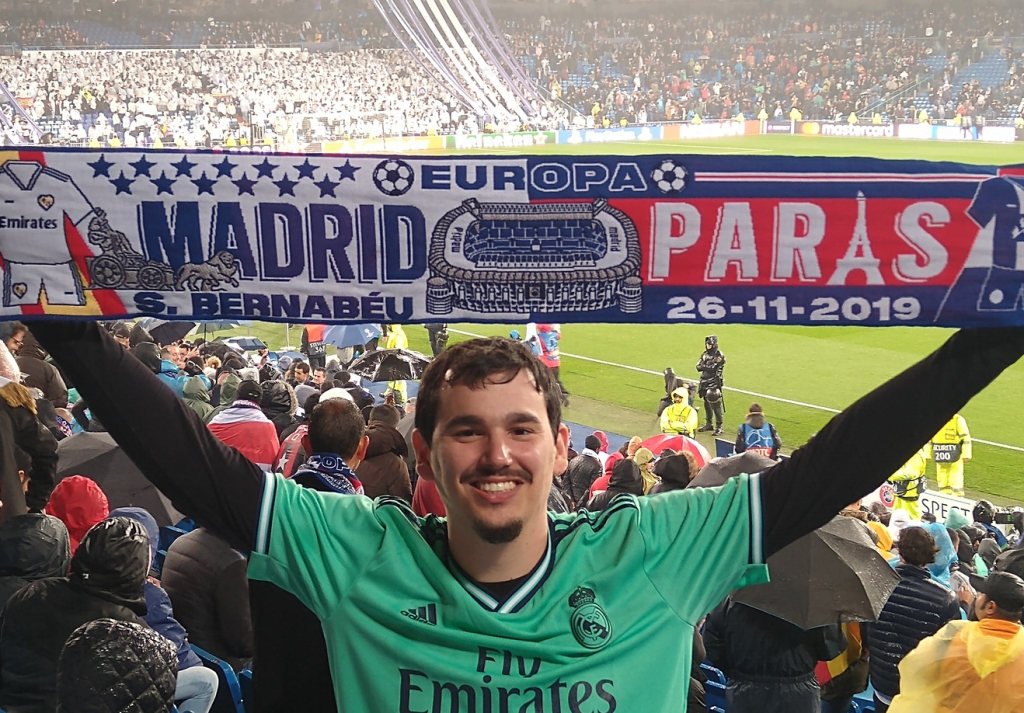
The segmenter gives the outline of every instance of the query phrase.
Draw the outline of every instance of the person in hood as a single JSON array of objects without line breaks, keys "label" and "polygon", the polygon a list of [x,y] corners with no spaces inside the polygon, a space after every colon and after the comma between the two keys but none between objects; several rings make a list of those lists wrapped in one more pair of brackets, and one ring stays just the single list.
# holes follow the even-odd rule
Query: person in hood
[{"label": "person in hood", "polygon": [[212,416],[214,410],[210,403],[210,395],[205,383],[199,377],[191,377],[185,383],[183,387],[183,398],[185,402],[199,417],[205,421]]},{"label": "person in hood", "polygon": [[[698,388],[698,395],[704,402],[705,423],[698,431],[705,432],[714,430],[714,435],[721,435],[723,429],[724,411],[724,400],[721,395],[724,388],[724,367],[726,363],[726,358],[719,348],[717,335],[709,335],[705,341],[705,351],[701,356],[696,366],[696,370],[700,373]],[[713,430],[712,423],[712,415],[716,424]]]},{"label": "person in hood", "polygon": [[660,421],[661,432],[667,434],[680,434],[692,438],[699,423],[698,411],[689,404],[689,391],[684,387],[674,389],[671,395],[672,403],[661,412]]},{"label": "person in hood", "polygon": [[148,538],[142,524],[127,518],[113,518],[102,521],[88,532],[72,558],[69,577],[39,579],[17,592],[8,602],[0,623],[0,708],[9,713],[53,713],[56,709],[56,677],[58,660],[64,644],[77,628],[89,622],[105,618],[145,625],[141,617],[147,613],[143,589],[149,567]]},{"label": "person in hood", "polygon": [[77,551],[79,544],[92,527],[108,517],[109,511],[108,499],[95,481],[84,476],[74,475],[62,479],[54,489],[46,509],[48,514],[58,518],[67,528],[70,538],[70,544],[72,555]]},{"label": "person in hood", "polygon": [[745,422],[739,426],[735,443],[735,450],[737,454],[749,451],[756,452],[773,460],[777,460],[779,451],[783,445],[774,425],[766,420],[761,405],[755,402],[750,405]]},{"label": "person in hood", "polygon": [[235,398],[229,406],[212,417],[208,424],[210,431],[228,445],[237,448],[245,457],[265,471],[269,471],[279,448],[278,433],[274,423],[269,420],[260,407],[263,395],[262,387],[256,381],[246,380],[239,384]]},{"label": "person in hood", "polygon": [[204,421],[208,424],[214,417],[232,404],[236,398],[238,388],[242,380],[234,371],[222,370],[217,376],[216,383],[210,394],[210,402],[214,408]]},{"label": "person in hood", "polygon": [[584,449],[583,453],[570,460],[567,469],[561,477],[561,491],[568,500],[570,506],[573,511],[586,507],[591,496],[591,486],[602,474],[601,464],[597,457],[588,453],[588,449]]},{"label": "person in hood", "polygon": [[134,350],[136,346],[142,343],[156,343],[147,330],[137,323],[131,327],[129,338],[129,347]]},{"label": "person in hood", "polygon": [[260,404],[263,413],[274,425],[276,431],[275,435],[279,439],[282,432],[293,423],[298,404],[292,387],[282,380],[276,379],[262,382],[262,393]]},{"label": "person in hood", "polygon": [[[53,488],[58,460],[56,437],[36,418],[37,404],[31,393],[17,381],[19,375],[17,366],[4,343],[0,341],[0,500],[5,504],[0,513],[0,521],[32,511],[39,512],[45,507]],[[31,461],[27,489],[19,473],[24,470],[15,459],[17,447],[27,453]]]},{"label": "person in hood", "polygon": [[61,521],[53,516],[37,513],[29,513],[9,519],[0,526],[0,611],[2,611],[10,597],[22,588],[37,580],[52,577],[64,577],[68,572],[71,559],[70,543],[67,529]]},{"label": "person in hood", "polygon": [[236,671],[241,670],[253,656],[253,636],[246,559],[226,542],[208,529],[200,527],[176,539],[167,550],[161,575],[161,583],[172,603],[175,617],[185,629],[196,646],[225,661]]},{"label": "person in hood", "polygon": [[652,495],[684,489],[697,474],[699,469],[693,455],[687,451],[660,458],[655,465],[653,471],[656,476],[660,478],[660,482],[653,486],[648,494]]},{"label": "person in hood", "polygon": [[633,459],[625,459],[615,464],[607,489],[602,492],[594,494],[590,499],[586,508],[591,511],[600,511],[605,509],[616,496],[623,494],[642,496],[644,492],[644,481],[641,474],[640,468]]},{"label": "person in hood", "polygon": [[673,369],[670,367],[664,370],[665,395],[660,399],[657,415],[660,417],[666,408],[668,408],[674,401],[674,394],[677,389],[683,389],[685,392],[685,397],[688,404],[692,405],[692,397],[687,382],[676,375]]},{"label": "person in hood", "polygon": [[[150,573],[145,583],[144,590],[147,612],[143,618],[147,625],[174,645],[176,653],[176,686],[173,698],[179,713],[208,713],[213,704],[219,685],[216,673],[206,668],[190,646],[185,628],[175,619],[171,601],[159,581]],[[125,507],[112,510],[109,517],[125,517],[139,522],[147,531],[151,566],[156,557],[159,534],[159,528],[155,519],[146,509],[135,507]]]},{"label": "person in hood", "polygon": [[366,434],[369,439],[365,457],[356,470],[356,474],[363,485],[365,495],[372,498],[388,495],[400,498],[411,504],[413,495],[411,482],[407,466],[404,459],[408,456],[408,448],[405,439],[396,427],[400,419],[400,413],[395,406],[384,404],[372,408]]},{"label": "person in hood", "polygon": [[[65,644],[58,661],[56,680],[57,710],[61,713],[164,713],[172,707],[175,688],[175,656],[171,643],[152,630],[137,624],[109,619],[99,619],[77,628]],[[131,651],[133,656],[125,656],[125,651]]]},{"label": "person in hood", "polygon": [[53,365],[45,361],[47,354],[40,346],[30,330],[23,335],[23,343],[16,358],[17,364],[24,377],[22,382],[26,387],[39,389],[45,398],[51,402],[55,408],[66,408],[68,401],[68,390],[60,373]]},{"label": "person in hood", "polygon": [[647,494],[654,485],[658,482],[656,477],[651,470],[654,464],[654,455],[652,451],[644,447],[640,447],[636,452],[633,457],[634,462],[638,465],[644,485],[643,494]]}]

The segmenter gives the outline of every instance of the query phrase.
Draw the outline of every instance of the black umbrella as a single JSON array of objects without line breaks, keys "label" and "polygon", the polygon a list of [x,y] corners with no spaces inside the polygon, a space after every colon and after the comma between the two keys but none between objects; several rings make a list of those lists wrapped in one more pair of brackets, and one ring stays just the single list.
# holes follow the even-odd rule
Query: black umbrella
[{"label": "black umbrella", "polygon": [[375,382],[406,380],[418,380],[431,360],[421,353],[404,349],[383,349],[368,352],[358,358],[350,364],[347,370]]},{"label": "black umbrella", "polygon": [[730,478],[745,473],[751,474],[763,471],[775,465],[776,461],[753,451],[748,451],[741,454],[722,458],[716,458],[703,467],[686,487],[715,487],[723,485]]},{"label": "black umbrella", "polygon": [[58,447],[58,458],[57,481],[73,475],[83,475],[95,481],[107,497],[110,509],[132,506],[146,508],[161,526],[173,525],[184,517],[172,506],[170,501],[149,482],[108,433],[81,433],[61,441]]},{"label": "black umbrella", "polygon": [[734,593],[733,599],[807,629],[843,621],[875,621],[900,578],[873,544],[867,528],[858,520],[846,517],[836,517],[827,524],[784,548],[770,557],[768,563],[771,582],[744,588]]},{"label": "black umbrella", "polygon": [[144,318],[139,320],[138,324],[148,331],[153,340],[159,345],[170,345],[182,339],[198,325],[196,321],[164,320],[153,318]]}]

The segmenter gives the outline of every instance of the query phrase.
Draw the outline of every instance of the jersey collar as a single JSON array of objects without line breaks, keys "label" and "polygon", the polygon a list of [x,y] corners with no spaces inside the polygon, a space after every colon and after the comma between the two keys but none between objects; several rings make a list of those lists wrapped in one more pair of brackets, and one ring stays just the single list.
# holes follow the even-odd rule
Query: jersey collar
[{"label": "jersey collar", "polygon": [[2,170],[9,175],[18,187],[22,190],[31,190],[44,167],[40,163],[31,161],[7,161],[4,165]]},{"label": "jersey collar", "polygon": [[522,609],[525,605],[539,589],[550,573],[554,562],[554,548],[551,530],[551,522],[549,517],[548,539],[544,555],[520,587],[511,593],[503,600],[499,601],[486,592],[465,573],[451,555],[449,550],[447,557],[448,568],[466,591],[484,608],[490,611],[502,614],[515,613]]}]

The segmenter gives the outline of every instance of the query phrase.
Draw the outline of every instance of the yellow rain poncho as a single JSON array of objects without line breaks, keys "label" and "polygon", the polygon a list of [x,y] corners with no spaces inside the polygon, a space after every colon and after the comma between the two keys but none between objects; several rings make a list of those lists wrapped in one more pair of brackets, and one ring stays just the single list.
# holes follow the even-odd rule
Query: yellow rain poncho
[{"label": "yellow rain poncho", "polygon": [[890,713],[1020,713],[1024,708],[1024,629],[1017,623],[989,618],[979,622],[952,621],[933,636],[922,641],[899,665],[901,693],[891,702]]}]

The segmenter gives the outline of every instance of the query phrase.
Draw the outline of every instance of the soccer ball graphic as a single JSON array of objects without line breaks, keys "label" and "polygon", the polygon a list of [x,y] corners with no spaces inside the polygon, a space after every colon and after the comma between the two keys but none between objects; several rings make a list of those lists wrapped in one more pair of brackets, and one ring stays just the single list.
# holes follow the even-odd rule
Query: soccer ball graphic
[{"label": "soccer ball graphic", "polygon": [[389,159],[378,164],[373,171],[373,180],[376,186],[383,194],[393,197],[400,196],[409,191],[413,184],[414,178],[414,170],[408,163],[397,159]]},{"label": "soccer ball graphic", "polygon": [[686,168],[677,164],[671,159],[661,161],[651,173],[651,177],[660,191],[667,194],[680,192],[685,186],[685,181],[687,174]]}]

